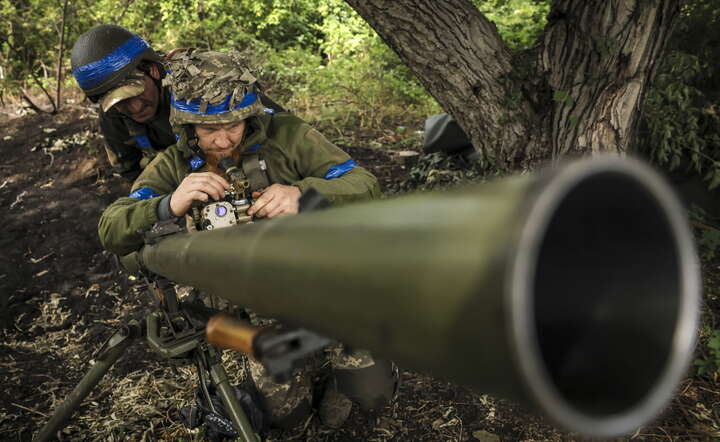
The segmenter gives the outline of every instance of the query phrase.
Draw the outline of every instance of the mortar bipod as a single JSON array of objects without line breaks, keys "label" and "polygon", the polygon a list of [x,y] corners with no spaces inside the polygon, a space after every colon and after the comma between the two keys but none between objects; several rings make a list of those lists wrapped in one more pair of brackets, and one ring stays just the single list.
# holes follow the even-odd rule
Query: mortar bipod
[{"label": "mortar bipod", "polygon": [[245,442],[260,442],[260,437],[254,430],[236,397],[220,361],[220,353],[213,346],[208,344],[205,337],[205,324],[178,302],[174,290],[162,290],[169,285],[162,281],[152,283],[149,287],[152,296],[163,295],[158,298],[159,310],[147,313],[144,322],[132,319],[115,331],[93,356],[94,363],[86,374],[38,433],[33,441],[42,442],[54,439],[58,431],[62,430],[74,412],[131,344],[138,338],[144,337],[150,347],[164,358],[168,359],[187,358],[193,361],[197,367],[200,386],[207,403],[211,403],[207,385],[212,384],[219,395],[226,412],[239,436],[238,440]]}]

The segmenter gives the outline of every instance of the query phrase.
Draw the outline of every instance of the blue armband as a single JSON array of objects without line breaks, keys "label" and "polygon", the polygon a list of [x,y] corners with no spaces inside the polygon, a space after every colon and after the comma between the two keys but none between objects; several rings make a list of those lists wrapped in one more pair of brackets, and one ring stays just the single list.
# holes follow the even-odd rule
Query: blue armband
[{"label": "blue armband", "polygon": [[350,159],[340,164],[330,167],[324,177],[324,178],[328,180],[340,177],[356,167],[358,166],[354,160]]},{"label": "blue armband", "polygon": [[142,200],[150,199],[159,196],[160,194],[154,190],[148,187],[143,187],[132,192],[129,196],[131,198]]},{"label": "blue armband", "polygon": [[134,138],[138,146],[142,149],[151,148],[152,146],[151,142],[147,136],[143,135],[136,135],[138,136],[134,136]]}]

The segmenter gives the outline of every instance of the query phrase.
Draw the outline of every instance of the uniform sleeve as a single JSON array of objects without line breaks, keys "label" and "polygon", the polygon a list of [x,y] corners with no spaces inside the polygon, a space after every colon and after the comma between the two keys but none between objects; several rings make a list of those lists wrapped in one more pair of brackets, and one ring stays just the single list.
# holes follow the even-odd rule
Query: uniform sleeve
[{"label": "uniform sleeve", "polygon": [[107,207],[101,216],[98,227],[99,237],[104,248],[113,253],[120,255],[124,255],[139,249],[143,245],[142,232],[147,231],[154,223],[158,221],[157,208],[164,196],[172,192],[178,186],[177,176],[172,158],[170,154],[163,152],[154,159],[144,170],[133,185],[131,194],[127,197],[122,197]]},{"label": "uniform sleeve", "polygon": [[376,177],[353,161],[348,154],[330,142],[315,129],[309,128],[302,137],[298,140],[295,151],[299,172],[303,178],[291,184],[298,186],[303,193],[309,188],[313,188],[329,199],[332,203],[337,205],[381,197],[381,192]]},{"label": "uniform sleeve", "polygon": [[119,169],[124,172],[130,170],[137,169],[142,158],[142,152],[137,148],[134,140],[127,128],[121,117],[109,113],[105,113],[101,111],[99,117],[101,130],[105,140],[105,145],[109,161],[112,166]]}]

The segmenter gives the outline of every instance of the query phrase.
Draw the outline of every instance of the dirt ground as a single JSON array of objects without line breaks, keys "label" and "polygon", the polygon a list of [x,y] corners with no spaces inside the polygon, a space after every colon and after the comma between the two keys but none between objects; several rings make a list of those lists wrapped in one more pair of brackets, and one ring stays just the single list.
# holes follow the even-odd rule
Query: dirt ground
[{"label": "dirt ground", "polygon": [[[28,442],[83,375],[94,352],[125,318],[141,314],[148,303],[143,286],[119,272],[111,256],[102,250],[96,232],[97,221],[103,209],[117,197],[129,193],[130,179],[113,174],[104,158],[93,110],[83,105],[68,105],[59,116],[29,114],[18,118],[0,117],[0,282],[0,380],[0,440]],[[579,436],[560,431],[510,401],[494,398],[418,373],[405,371],[398,401],[375,416],[364,416],[355,410],[344,427],[336,431],[323,427],[315,416],[297,431],[272,431],[267,440],[344,441],[483,441],[580,440]],[[178,409],[191,403],[197,385],[192,367],[168,364],[141,342],[134,345],[85,401],[60,436],[62,440],[142,441],[203,439],[200,431],[187,429],[180,423]],[[720,386],[717,381],[692,376],[683,382],[677,395],[664,414],[652,424],[621,440],[711,440],[720,437]],[[351,147],[345,148],[360,163],[379,175],[384,189],[392,191],[408,176],[409,167],[390,146],[367,148]],[[706,312],[719,312],[716,286],[720,273],[716,264],[705,264]],[[224,359],[232,375],[238,377],[237,355],[227,352]]]}]

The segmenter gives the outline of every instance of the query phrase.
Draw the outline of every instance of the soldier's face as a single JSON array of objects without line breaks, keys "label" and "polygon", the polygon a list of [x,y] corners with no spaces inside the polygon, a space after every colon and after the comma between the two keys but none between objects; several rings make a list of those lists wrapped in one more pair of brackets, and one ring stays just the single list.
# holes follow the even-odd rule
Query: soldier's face
[{"label": "soldier's face", "polygon": [[148,121],[154,117],[157,112],[159,101],[159,91],[153,80],[150,76],[145,75],[145,88],[142,94],[135,97],[124,100],[118,103],[114,106],[117,110],[139,123],[143,123]]},{"label": "soldier's face", "polygon": [[198,139],[198,145],[208,156],[219,159],[230,156],[235,148],[239,147],[242,142],[246,127],[246,120],[227,124],[211,124],[195,125],[195,129]]}]

